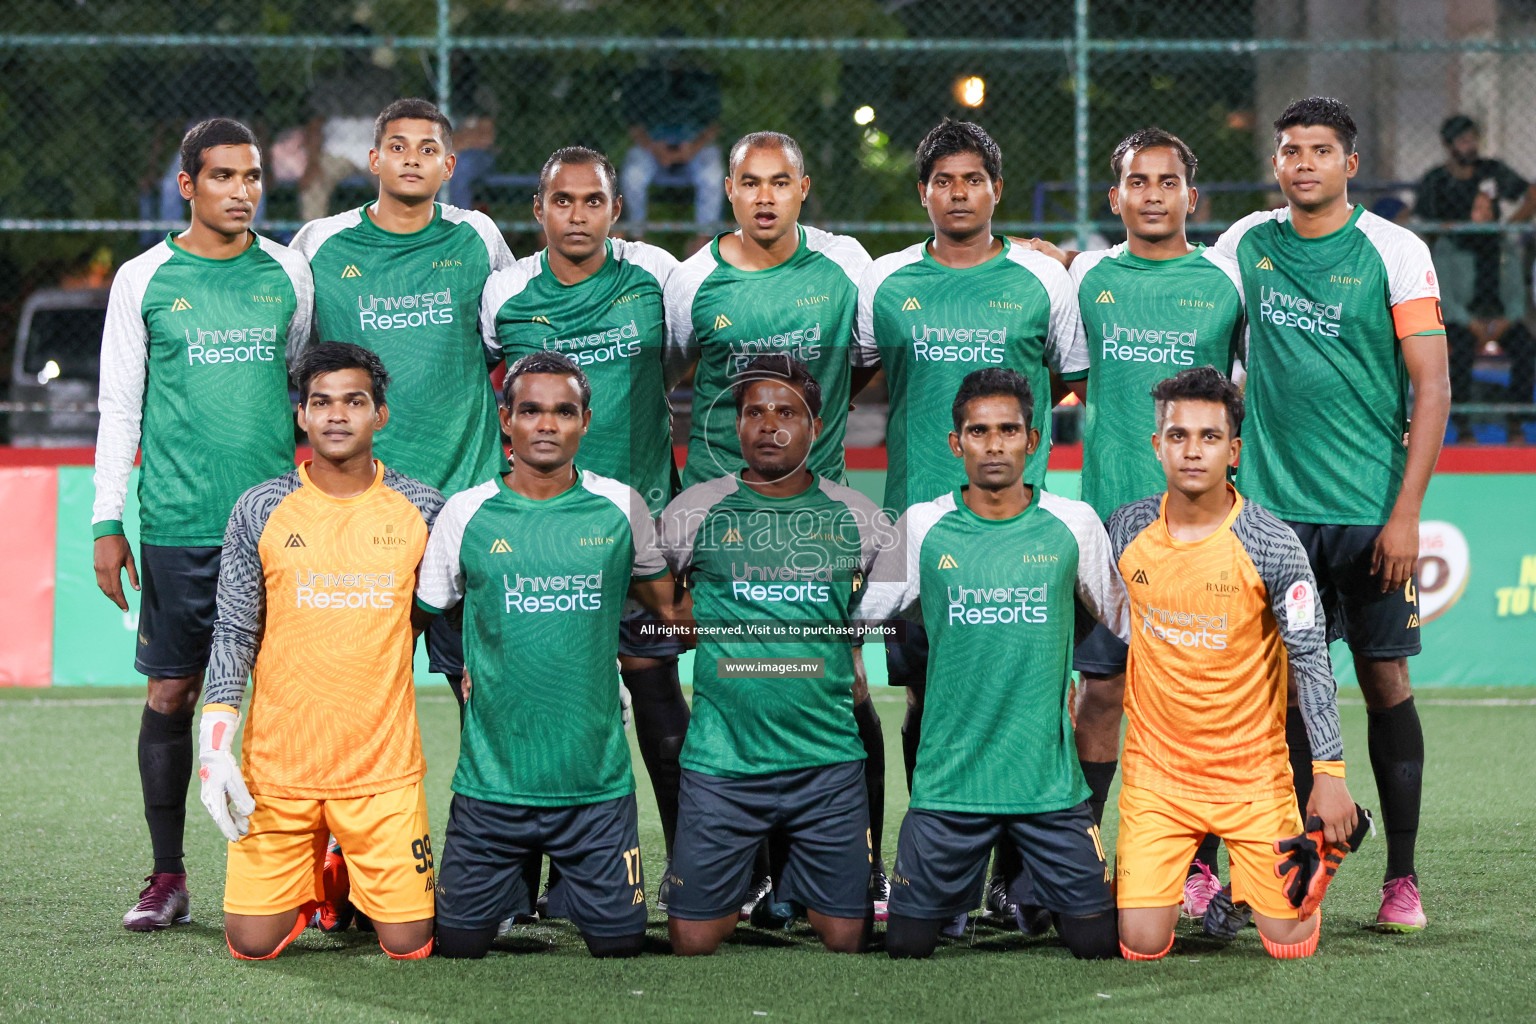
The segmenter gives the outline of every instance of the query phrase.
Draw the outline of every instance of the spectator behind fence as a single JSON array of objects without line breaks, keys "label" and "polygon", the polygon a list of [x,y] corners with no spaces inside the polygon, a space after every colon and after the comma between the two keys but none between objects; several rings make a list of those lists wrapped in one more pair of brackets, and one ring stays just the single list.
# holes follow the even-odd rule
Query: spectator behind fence
[{"label": "spectator behind fence", "polygon": [[[374,115],[397,97],[395,77],[391,71],[378,65],[364,49],[344,48],[338,66],[315,81],[309,95],[311,118],[305,133],[307,160],[299,191],[299,215],[305,222],[327,217],[335,185],[346,178],[367,173],[368,154],[374,143]],[[368,30],[354,25],[347,34],[367,34]]]},{"label": "spectator behind fence", "polygon": [[[1531,403],[1536,382],[1536,340],[1521,319],[1524,313],[1524,289],[1519,277],[1519,263],[1503,237],[1497,234],[1464,234],[1433,237],[1433,256],[1441,280],[1443,313],[1446,323],[1453,401],[1472,401],[1473,361],[1479,353],[1506,353],[1510,359],[1509,402]],[[1506,218],[1510,222],[1528,222],[1536,212],[1536,188],[1505,163],[1479,155],[1479,128],[1472,118],[1458,114],[1447,119],[1440,128],[1447,161],[1424,174],[1417,189],[1415,215],[1425,220],[1495,223],[1501,219],[1501,202],[1520,200],[1518,207]],[[1466,433],[1466,417],[1456,417],[1458,432]],[[1518,419],[1511,419],[1512,434],[1518,432]]]},{"label": "spectator behind fence", "polygon": [[636,69],[626,80],[621,101],[633,144],[624,158],[621,171],[621,187],[630,237],[639,237],[647,214],[647,192],[652,183],[692,186],[694,193],[694,217],[702,236],[721,218],[725,169],[718,139],[721,95],[716,75],[689,63],[677,54],[663,54],[658,60]]}]

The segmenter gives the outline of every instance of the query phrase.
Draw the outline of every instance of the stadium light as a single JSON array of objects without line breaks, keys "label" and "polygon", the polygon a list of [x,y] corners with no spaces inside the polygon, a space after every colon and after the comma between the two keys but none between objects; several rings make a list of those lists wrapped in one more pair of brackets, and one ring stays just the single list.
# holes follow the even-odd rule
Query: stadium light
[{"label": "stadium light", "polygon": [[857,108],[853,114],[853,119],[856,124],[862,126],[872,123],[876,115],[873,107],[868,105],[864,105]]},{"label": "stadium light", "polygon": [[962,75],[956,79],[953,85],[953,94],[957,102],[967,107],[977,108],[983,105],[985,101],[986,83],[982,77],[971,75]]}]

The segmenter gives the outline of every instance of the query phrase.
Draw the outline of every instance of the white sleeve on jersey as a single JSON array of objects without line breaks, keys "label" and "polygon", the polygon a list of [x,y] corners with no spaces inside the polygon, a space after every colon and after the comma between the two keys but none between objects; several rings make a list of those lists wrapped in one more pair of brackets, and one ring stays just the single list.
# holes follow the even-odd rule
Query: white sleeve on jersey
[{"label": "white sleeve on jersey", "polygon": [[608,499],[625,515],[630,527],[634,551],[632,575],[638,577],[653,576],[668,569],[657,543],[656,528],[645,502],[635,489],[616,480],[583,469],[580,484],[584,489]]},{"label": "white sleeve on jersey", "polygon": [[494,479],[455,495],[444,504],[433,525],[417,576],[416,598],[422,604],[438,612],[445,611],[463,600],[465,581],[460,550],[467,525],[481,506],[497,493],[498,481]]},{"label": "white sleeve on jersey", "polygon": [[1388,305],[1392,306],[1422,298],[1440,298],[1440,292],[1429,248],[1424,241],[1412,232],[1367,210],[1362,212],[1356,223],[1377,251],[1385,266],[1389,293]]},{"label": "white sleeve on jersey", "polygon": [[698,343],[693,321],[693,304],[698,291],[704,281],[717,266],[710,247],[706,246],[682,263],[670,276],[664,287],[664,301],[667,337],[665,363],[666,384],[669,389],[685,376],[688,369],[699,357]]},{"label": "white sleeve on jersey", "polygon": [[143,402],[148,368],[148,333],[141,309],[147,287],[155,272],[174,255],[165,241],[125,264],[115,277],[111,287],[102,340],[98,396],[99,424],[95,455],[93,523],[122,522],[128,482],[141,439]]},{"label": "white sleeve on jersey", "polygon": [[921,549],[927,533],[945,514],[955,511],[954,494],[946,494],[935,500],[914,505],[895,523],[895,540],[876,555],[860,607],[860,618],[873,621],[882,621],[896,616],[921,603]]},{"label": "white sleeve on jersey", "polygon": [[1076,582],[1076,596],[1091,614],[1124,641],[1129,641],[1129,617],[1127,592],[1113,558],[1109,539],[1102,524],[1092,507],[1083,502],[1067,499],[1038,488],[1035,492],[1043,511],[1050,513],[1069,528],[1077,542],[1079,555]]},{"label": "white sleeve on jersey", "polygon": [[1279,210],[1267,210],[1250,213],[1236,222],[1220,235],[1214,247],[1217,253],[1235,261],[1239,244],[1243,236],[1254,227],[1269,220],[1282,219],[1289,213],[1287,209],[1283,208]]},{"label": "white sleeve on jersey", "polygon": [[861,243],[851,236],[831,233],[815,227],[804,226],[807,249],[820,253],[838,265],[853,284],[857,287],[865,270],[871,264],[871,257]]},{"label": "white sleeve on jersey", "polygon": [[315,296],[312,273],[307,260],[296,250],[261,236],[256,235],[257,244],[281,266],[287,275],[296,297],[296,310],[289,324],[286,339],[286,357],[290,368],[310,342],[313,329]]},{"label": "white sleeve on jersey", "polygon": [[665,289],[672,275],[681,264],[670,252],[648,243],[621,239],[611,239],[614,259],[640,266],[654,277],[665,293]]},{"label": "white sleeve on jersey", "polygon": [[1249,327],[1246,308],[1246,298],[1243,287],[1240,269],[1234,259],[1208,247],[1202,251],[1202,258],[1221,269],[1233,286],[1240,306],[1244,312],[1240,327],[1237,347],[1230,373],[1231,379],[1240,384],[1246,375],[1242,368],[1243,361],[1247,359],[1249,339]]},{"label": "white sleeve on jersey", "polygon": [[537,275],[542,272],[542,264],[537,253],[516,261],[511,266],[493,271],[488,278],[482,291],[479,319],[482,340],[489,358],[499,361],[504,356],[497,326],[497,318],[502,306],[509,300],[522,292]]},{"label": "white sleeve on jersey", "polygon": [[475,230],[486,246],[490,268],[493,272],[511,266],[514,262],[514,257],[504,237],[493,221],[482,212],[471,210],[466,210],[446,204],[441,204],[441,214],[444,220],[456,223],[467,223]]},{"label": "white sleeve on jersey", "polygon": [[1008,258],[1033,273],[1047,292],[1050,308],[1044,355],[1046,364],[1057,374],[1077,374],[1089,368],[1086,342],[1079,338],[1081,318],[1078,306],[1077,289],[1073,279],[1057,260],[1040,252],[1017,245],[1010,245]]},{"label": "white sleeve on jersey", "polygon": [[[1088,341],[1082,315],[1083,305],[1091,300],[1081,295],[1082,283],[1088,272],[1104,259],[1118,254],[1124,248],[1123,243],[1107,249],[1079,252],[1067,269],[1072,282],[1079,313],[1073,348],[1081,351],[1086,359],[1088,351]],[[1080,370],[1068,372],[1083,372]]]},{"label": "white sleeve on jersey", "polygon": [[865,268],[858,282],[859,293],[854,342],[851,358],[853,365],[868,367],[880,365],[879,344],[874,325],[874,305],[880,289],[887,279],[898,270],[921,260],[926,242],[920,242],[905,249],[884,255]]}]

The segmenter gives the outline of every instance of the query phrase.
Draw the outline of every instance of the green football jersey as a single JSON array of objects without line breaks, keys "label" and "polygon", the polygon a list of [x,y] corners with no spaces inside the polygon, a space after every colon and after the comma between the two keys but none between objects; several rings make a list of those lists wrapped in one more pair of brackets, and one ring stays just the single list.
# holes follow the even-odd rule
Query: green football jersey
[{"label": "green football jersey", "polygon": [[666,575],[648,508],[633,487],[581,470],[577,485],[551,499],[536,501],[513,492],[499,476],[456,495],[443,506],[431,533],[418,577],[417,604],[436,614],[464,600],[463,631],[466,669],[473,682],[473,696],[466,704],[453,791],[477,799],[525,806],[572,806],[612,799],[635,791],[630,755],[619,708],[617,652],[620,612],[632,578],[655,579]]},{"label": "green football jersey", "polygon": [[885,507],[899,512],[920,501],[931,500],[966,483],[962,464],[949,449],[953,403],[961,381],[971,372],[994,365],[1014,369],[1030,380],[1034,397],[1032,425],[1042,431],[1039,448],[1026,464],[1026,482],[1037,487],[1044,482],[1050,447],[1051,371],[1068,376],[1088,368],[1087,356],[1080,346],[1076,297],[1069,275],[1056,260],[1002,238],[1002,252],[979,266],[957,270],[936,261],[929,250],[931,239],[875,260],[862,277],[859,290],[858,342],[863,366],[878,362],[885,370],[889,392]]},{"label": "green football jersey", "polygon": [[[714,776],[741,777],[863,759],[865,754],[853,716],[851,643],[857,638],[852,614],[875,556],[895,540],[891,522],[871,501],[858,492],[823,478],[798,495],[786,498],[764,497],[734,474],[689,487],[668,506],[658,525],[663,553],[679,577],[687,579],[699,632],[694,663],[692,716],[680,760],[683,767]],[[776,659],[822,659],[822,675],[723,672],[720,659]]]},{"label": "green football jersey", "polygon": [[685,488],[742,468],[731,385],[750,362],[760,355],[785,352],[806,365],[821,386],[823,431],[811,450],[807,468],[818,475],[841,481],[844,473],[844,438],[850,394],[850,366],[857,301],[857,283],[870,258],[855,239],[801,225],[799,249],[787,262],[766,270],[742,271],[719,256],[719,237],[680,266],[666,288],[669,361],[678,372],[697,359],[687,457],[681,480]]},{"label": "green football jersey", "polygon": [[1439,290],[1428,248],[1415,234],[1356,205],[1346,226],[1321,238],[1303,238],[1291,226],[1288,209],[1255,213],[1236,223],[1218,239],[1217,250],[1235,259],[1240,269],[1250,318],[1246,388],[1247,410],[1237,484],[1248,498],[1286,520],[1338,525],[1384,525],[1400,491],[1405,464],[1408,378],[1398,338],[1418,334],[1444,334],[1437,314]]},{"label": "green football jersey", "polygon": [[1088,355],[1086,421],[1084,435],[1081,497],[1106,521],[1119,506],[1166,490],[1166,478],[1149,442],[1157,427],[1151,388],[1188,367],[1211,365],[1229,376],[1242,353],[1244,317],[1240,275],[1233,261],[1201,245],[1182,257],[1164,260],[1138,258],[1122,243],[1109,249],[1079,253],[1070,267],[1080,311],[1081,342]]},{"label": "green football jersey", "polygon": [[495,224],[483,214],[437,203],[431,223],[415,233],[393,233],[376,226],[364,207],[306,224],[295,236],[292,245],[308,258],[316,283],[315,340],[353,342],[377,352],[392,377],[387,397],[392,420],[375,438],[375,454],[393,469],[433,486],[446,496],[480,483],[505,470],[495,399],[477,321],[483,288],[490,273],[512,265],[512,255]]},{"label": "green football jersey", "polygon": [[981,814],[1024,814],[1069,808],[1090,794],[1079,765],[1067,702],[1074,640],[1074,598],[1124,640],[1128,635],[1125,587],[1113,563],[1105,529],[1090,506],[1037,489],[1029,507],[1008,520],[988,520],[970,511],[958,491],[911,507],[895,526],[903,543],[884,552],[875,564],[860,614],[879,620],[916,606],[929,640],[929,662],[921,733],[910,807]]},{"label": "green football jersey", "polygon": [[136,453],[142,445],[143,465],[138,488],[143,543],[167,546],[221,546],[233,504],[246,489],[294,468],[293,411],[288,392],[288,361],[310,335],[314,296],[309,269],[299,253],[258,235],[240,256],[213,260],[188,253],[171,236],[122,266],[112,284],[102,341],[98,405],[101,414],[95,458],[94,537],[121,533],[126,490]]},{"label": "green football jersey", "polygon": [[547,250],[517,261],[512,267],[494,272],[485,286],[480,317],[485,344],[493,359],[505,358],[509,365],[524,355],[547,349],[563,353],[580,365],[591,383],[592,422],[581,444],[579,457],[584,467],[637,488],[656,515],[675,494],[669,407],[664,377],[665,335],[663,288],[678,263],[669,253],[645,243],[612,239],[602,269],[572,287],[562,284],[549,269]]}]

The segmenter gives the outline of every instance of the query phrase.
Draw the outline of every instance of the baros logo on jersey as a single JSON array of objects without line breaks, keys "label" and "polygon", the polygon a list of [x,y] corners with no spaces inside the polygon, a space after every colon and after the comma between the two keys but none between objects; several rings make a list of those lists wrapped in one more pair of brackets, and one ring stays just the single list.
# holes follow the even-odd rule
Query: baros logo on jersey
[{"label": "baros logo on jersey", "polygon": [[1190,366],[1194,365],[1194,352],[1197,342],[1198,330],[1183,331],[1166,329],[1128,327],[1107,322],[1102,325],[1102,359],[1109,360]]},{"label": "baros logo on jersey", "polygon": [[757,602],[794,602],[805,601],[819,603],[831,601],[832,568],[800,569],[782,565],[758,566],[733,561],[731,565],[732,595],[734,600]]},{"label": "baros logo on jersey", "polygon": [[913,342],[913,355],[915,359],[938,362],[967,362],[1000,365],[1003,361],[1007,335],[1006,328],[976,327],[937,327],[926,324],[913,324],[910,329]]},{"label": "baros logo on jersey", "polygon": [[532,613],[594,611],[602,609],[602,570],[595,573],[550,576],[546,577],[517,575],[513,577],[503,576],[506,612]]},{"label": "baros logo on jersey", "polygon": [[822,325],[818,322],[807,327],[768,336],[727,342],[730,362],[729,373],[734,376],[744,372],[747,364],[760,355],[787,351],[798,361],[812,363],[821,357]]},{"label": "baros logo on jersey", "polygon": [[1206,615],[1159,608],[1147,605],[1141,613],[1140,629],[1143,634],[1153,636],[1173,646],[1205,648],[1211,650],[1223,650],[1227,648],[1228,628],[1227,615]]},{"label": "baros logo on jersey", "polygon": [[223,329],[192,328],[184,331],[189,365],[249,362],[273,362],[277,357],[278,328],[274,325]]},{"label": "baros logo on jersey", "polygon": [[394,572],[335,573],[298,569],[295,573],[296,607],[301,608],[336,610],[355,610],[364,608],[385,609],[394,608]]},{"label": "baros logo on jersey", "polygon": [[1324,337],[1338,338],[1339,334],[1339,323],[1343,314],[1343,302],[1325,305],[1297,296],[1286,293],[1266,285],[1260,285],[1260,319],[1276,326],[1291,327],[1317,334]]},{"label": "baros logo on jersey", "polygon": [[438,292],[392,296],[358,295],[360,329],[384,330],[454,323],[451,289],[444,289]]},{"label": "baros logo on jersey", "polygon": [[973,588],[954,586],[947,587],[948,605],[948,624],[1045,624],[1048,620],[1047,583],[1032,587]]},{"label": "baros logo on jersey", "polygon": [[562,339],[545,339],[544,346],[547,350],[556,351],[566,355],[579,365],[586,365],[614,361],[639,355],[641,350],[637,320],[631,319],[627,324],[577,337]]}]

